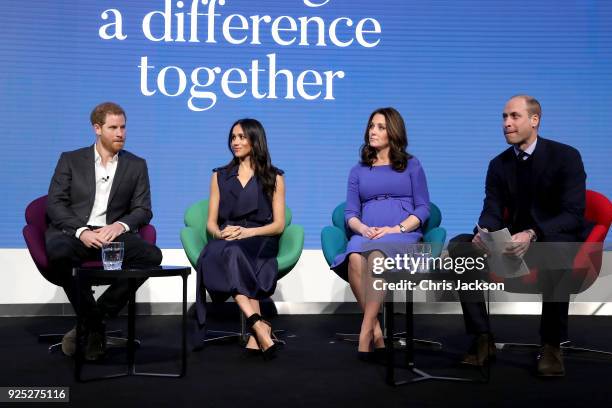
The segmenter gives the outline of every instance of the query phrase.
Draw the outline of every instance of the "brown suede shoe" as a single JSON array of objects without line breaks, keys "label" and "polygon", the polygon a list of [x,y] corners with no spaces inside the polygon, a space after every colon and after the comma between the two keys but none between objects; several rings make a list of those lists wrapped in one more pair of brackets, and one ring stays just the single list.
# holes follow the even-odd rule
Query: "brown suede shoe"
[{"label": "brown suede shoe", "polygon": [[482,333],[475,337],[467,353],[461,362],[463,364],[481,367],[485,365],[490,361],[495,359],[496,349],[492,335],[489,333]]},{"label": "brown suede shoe", "polygon": [[76,327],[74,327],[62,337],[61,346],[62,351],[65,355],[70,357],[74,355],[76,350]]},{"label": "brown suede shoe", "polygon": [[547,377],[561,377],[565,375],[565,371],[564,367],[563,358],[560,347],[548,344],[545,344],[541,349],[537,359],[537,372],[538,376]]}]

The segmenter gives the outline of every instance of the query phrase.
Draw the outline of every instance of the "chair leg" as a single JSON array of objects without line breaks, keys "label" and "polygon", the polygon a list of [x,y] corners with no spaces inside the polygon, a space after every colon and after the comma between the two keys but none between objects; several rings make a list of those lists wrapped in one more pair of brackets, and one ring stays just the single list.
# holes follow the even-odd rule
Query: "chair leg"
[{"label": "chair leg", "polygon": [[583,353],[588,353],[593,354],[597,356],[603,356],[608,358],[612,358],[612,352],[608,351],[601,350],[581,347],[573,346],[571,341],[569,340],[561,343],[561,349],[564,354]]},{"label": "chair leg", "polygon": [[286,345],[286,341],[280,337],[283,336],[284,336],[286,330],[282,329],[272,330],[272,338],[274,342],[275,343],[283,345]]},{"label": "chair leg", "polygon": [[[247,343],[250,335],[247,330],[246,325],[246,318],[243,313],[240,313],[240,332],[227,331],[207,330],[206,335],[205,344],[211,344],[225,342],[238,342],[241,346],[245,346]],[[278,337],[286,331],[281,329],[279,330],[273,330],[274,337],[276,337],[275,342],[283,345],[287,343]]]},{"label": "chair leg", "polygon": [[351,333],[342,333],[338,332],[334,334],[336,335],[335,336],[338,341],[357,342],[358,342],[359,334]]},{"label": "chair leg", "polygon": [[[415,345],[430,349],[441,350],[443,347],[442,343],[432,340],[421,339],[413,338],[413,342]],[[359,340],[359,333],[342,333],[338,332],[334,334],[337,341],[343,341],[353,343],[357,343]],[[399,349],[404,348],[406,345],[405,332],[397,333],[393,335],[395,347]]]},{"label": "chair leg", "polygon": [[[432,340],[424,339],[413,338],[412,340],[414,345],[429,349],[437,350],[441,350],[443,348],[443,344],[440,342]],[[399,345],[400,348],[405,347],[406,343],[405,332],[400,332],[393,335],[395,344],[396,342],[396,347]]]},{"label": "chair leg", "polygon": [[61,342],[63,338],[64,334],[54,333],[49,333],[45,334],[38,335],[38,342],[40,343],[51,344],[48,348],[48,353],[52,353],[61,348]]},{"label": "chair leg", "polygon": [[[413,345],[417,345],[428,349],[441,350],[443,347],[442,343],[433,340],[413,338],[412,341]],[[406,332],[401,332],[397,333],[393,333],[393,336],[395,348],[405,348],[407,343],[405,338]],[[387,329],[387,321],[388,317],[386,312],[386,308],[383,307],[383,311],[382,315],[383,325],[382,329],[385,336],[388,336]]]},{"label": "chair leg", "polygon": [[612,352],[602,350],[586,348],[573,346],[571,345],[571,341],[566,341],[560,346],[564,354],[583,353],[588,353],[593,354],[599,356],[603,356],[608,358],[612,358]]},{"label": "chair leg", "polygon": [[[538,343],[517,343],[511,342],[507,343],[497,342],[496,341],[495,346],[497,350],[512,349],[516,349],[521,350],[519,349],[535,350],[540,349],[542,345]],[[560,343],[561,348],[563,349],[572,342],[567,340]]]},{"label": "chair leg", "polygon": [[497,350],[518,349],[522,349],[533,350],[538,349],[542,346],[540,344],[532,343],[507,343],[497,342],[496,341],[495,346]]},{"label": "chair leg", "polygon": [[[432,340],[413,338],[413,344],[430,349],[441,350],[443,347],[442,343]],[[336,340],[354,343],[359,341],[359,333],[345,333],[337,332],[335,334]],[[400,349],[406,346],[405,332],[393,333],[394,347]],[[382,330],[385,337],[388,335],[387,331],[387,318],[385,308],[383,308],[382,319]]]},{"label": "chair leg", "polygon": [[[51,344],[48,348],[48,352],[51,353],[61,349],[62,340],[65,334],[53,333],[48,333],[46,334],[42,334],[38,336],[38,342],[41,343]],[[127,339],[122,337],[122,330],[106,330],[107,342],[107,347],[123,347],[127,346]],[[140,341],[136,340],[134,345],[139,346],[140,345]]]},{"label": "chair leg", "polygon": [[240,313],[241,322],[240,325],[240,332],[229,331],[209,330],[206,331],[206,338],[204,341],[205,344],[211,344],[231,342],[237,342],[242,346],[246,345],[248,340],[248,336],[246,330],[246,319],[243,313]]},{"label": "chair leg", "polygon": [[[119,337],[109,336],[107,334],[106,340],[106,344],[107,348],[118,348],[127,347],[128,343],[128,339],[123,337]],[[135,338],[134,343],[135,347],[139,347],[141,345],[141,341]]]},{"label": "chair leg", "polygon": [[[589,353],[610,358],[612,358],[612,352],[608,351],[572,346],[572,343],[569,339],[560,343],[560,348],[564,354],[583,353]],[[495,343],[496,348],[499,350],[510,349],[519,349],[536,350],[540,348],[542,344],[528,343]]]}]

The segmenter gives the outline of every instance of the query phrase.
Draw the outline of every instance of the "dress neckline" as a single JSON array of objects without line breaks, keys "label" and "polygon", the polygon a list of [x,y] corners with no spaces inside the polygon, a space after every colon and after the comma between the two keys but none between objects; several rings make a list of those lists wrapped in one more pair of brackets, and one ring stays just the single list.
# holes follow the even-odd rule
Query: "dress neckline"
[{"label": "dress neckline", "polygon": [[245,189],[254,177],[254,175],[250,177],[244,185],[243,185],[238,176],[239,175],[236,175],[236,179],[241,187],[243,188],[241,189]]}]

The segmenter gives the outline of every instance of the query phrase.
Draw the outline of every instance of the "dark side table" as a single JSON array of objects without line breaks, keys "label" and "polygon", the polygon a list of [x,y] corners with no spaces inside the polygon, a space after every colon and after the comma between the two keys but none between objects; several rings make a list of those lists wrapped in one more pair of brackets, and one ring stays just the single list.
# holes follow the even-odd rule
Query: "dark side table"
[{"label": "dark side table", "polygon": [[[99,280],[128,279],[130,295],[128,306],[128,330],[127,353],[127,371],[95,378],[83,379],[81,375],[84,359],[80,332],[81,322],[81,317],[77,315],[77,336],[75,358],[75,376],[77,381],[88,381],[129,376],[145,376],[178,378],[185,376],[187,361],[187,342],[186,338],[187,326],[187,278],[191,271],[191,267],[177,266],[158,266],[147,268],[129,268],[117,270],[105,270],[101,267],[97,268],[73,268],[73,276],[78,287],[90,279]],[[161,277],[171,277],[179,275],[182,279],[182,311],[181,368],[179,373],[169,373],[137,372],[135,364],[135,350],[136,346],[135,333],[135,296],[137,288],[135,283],[135,279]],[[77,303],[81,302],[79,297]]]},{"label": "dark side table", "polygon": [[[413,332],[414,334],[413,320],[414,316],[413,309],[413,291],[406,289],[405,314],[405,334],[406,338],[405,355],[405,368],[412,372],[412,378],[397,380],[396,378],[394,357],[395,353],[394,338],[393,334],[394,328],[394,301],[385,298],[384,305],[385,313],[387,317],[386,326],[388,335],[385,336],[385,345],[386,353],[385,363],[386,369],[385,382],[389,385],[394,386],[398,386],[425,381],[485,382],[488,382],[490,377],[489,366],[488,364],[485,372],[482,372],[482,378],[476,379],[465,377],[438,376],[432,375],[421,369],[417,368],[415,362]],[[461,276],[451,272],[435,271],[431,271],[427,273],[421,273],[411,274],[403,272],[393,272],[387,273],[382,276],[386,282],[399,282],[403,280],[410,281],[417,285],[423,280],[456,282],[461,280]],[[489,294],[487,291],[487,299],[489,299]],[[388,296],[393,294],[387,293]]]}]

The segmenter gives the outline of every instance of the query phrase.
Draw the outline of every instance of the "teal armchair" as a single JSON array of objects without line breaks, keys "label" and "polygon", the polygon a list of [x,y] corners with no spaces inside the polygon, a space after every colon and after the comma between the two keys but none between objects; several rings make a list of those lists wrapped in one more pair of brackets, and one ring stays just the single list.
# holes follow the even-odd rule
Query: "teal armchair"
[{"label": "teal armchair", "polygon": [[[338,205],[334,210],[332,214],[332,225],[324,227],[321,233],[321,243],[324,256],[327,263],[331,266],[336,256],[344,252],[348,243],[349,232],[345,223],[344,217],[345,203],[343,202]],[[423,226],[423,241],[431,244],[433,257],[437,257],[441,254],[446,238],[446,230],[440,226],[442,219],[441,211],[434,203],[430,203],[430,216]],[[433,348],[440,349],[443,345],[436,341],[417,339],[413,339],[413,343],[424,345]],[[336,333],[337,340],[354,342],[358,340],[358,334],[346,333]],[[385,322],[386,318],[383,314],[383,332],[386,333]],[[393,335],[396,339],[406,333],[398,333]]]},{"label": "teal armchair", "polygon": [[[323,253],[328,265],[331,265],[336,256],[345,251],[348,241],[349,232],[345,224],[344,215],[345,203],[343,202],[334,209],[332,216],[332,226],[325,226],[321,232],[321,241]],[[434,203],[430,203],[430,216],[423,226],[423,242],[431,243],[432,249],[432,256],[436,257],[440,255],[446,239],[446,230],[440,226],[442,219],[441,211]]]}]

